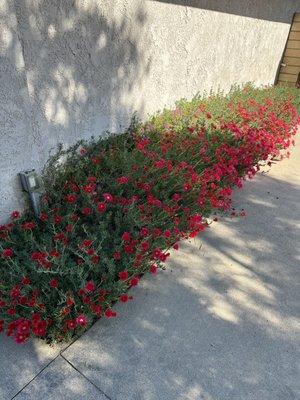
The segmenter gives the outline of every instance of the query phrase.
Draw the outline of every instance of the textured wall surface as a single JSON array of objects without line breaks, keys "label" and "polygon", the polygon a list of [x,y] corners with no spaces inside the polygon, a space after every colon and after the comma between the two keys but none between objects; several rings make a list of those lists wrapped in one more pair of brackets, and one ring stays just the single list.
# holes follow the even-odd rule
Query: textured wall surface
[{"label": "textured wall surface", "polygon": [[9,212],[22,206],[22,195],[16,174],[23,169],[34,168],[41,169],[50,152],[59,142],[67,146],[79,139],[101,134],[105,130],[117,131],[128,124],[134,111],[142,118],[166,105],[170,107],[177,99],[220,87],[226,90],[233,84],[252,81],[258,84],[273,83],[288,34],[294,11],[300,11],[299,0],[243,0],[209,1],[159,0],[0,0],[0,220],[5,220]]}]

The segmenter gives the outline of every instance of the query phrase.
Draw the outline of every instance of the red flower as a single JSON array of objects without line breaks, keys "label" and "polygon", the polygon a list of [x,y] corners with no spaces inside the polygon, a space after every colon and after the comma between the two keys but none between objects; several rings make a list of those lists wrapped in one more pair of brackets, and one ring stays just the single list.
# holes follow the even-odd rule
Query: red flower
[{"label": "red flower", "polygon": [[55,215],[54,218],[54,223],[56,224],[60,224],[61,223],[63,218],[59,215]]},{"label": "red flower", "polygon": [[84,240],[83,240],[79,247],[85,247],[87,248],[91,246],[93,242],[94,241],[86,239]]},{"label": "red flower", "polygon": [[49,255],[52,257],[56,257],[56,258],[60,257],[60,253],[56,250],[51,250],[53,251],[50,251]]},{"label": "red flower", "polygon": [[117,313],[114,311],[110,309],[107,309],[105,312],[105,316],[108,318],[112,318],[117,316]]},{"label": "red flower", "polygon": [[153,233],[155,237],[157,237],[161,236],[162,232],[159,228],[154,228]]},{"label": "red flower", "polygon": [[71,297],[67,297],[67,301],[66,299],[67,306],[72,307],[70,306],[74,305],[74,299]]},{"label": "red flower", "polygon": [[61,233],[58,233],[53,236],[53,240],[56,241],[61,242],[65,244],[69,243],[68,242],[68,241],[64,233],[63,232],[59,232]]},{"label": "red flower", "polygon": [[131,282],[129,282],[131,286],[135,286],[138,285],[139,281],[139,278],[138,277],[134,277],[129,281]]},{"label": "red flower", "polygon": [[84,148],[81,148],[79,151],[80,155],[85,155],[87,152],[88,151]]},{"label": "red flower", "polygon": [[94,165],[96,165],[100,163],[100,159],[97,157],[92,157],[91,160]]},{"label": "red flower", "polygon": [[93,305],[92,303],[90,307],[92,311],[92,312],[98,316],[102,313],[102,307],[100,305],[93,303]]},{"label": "red flower", "polygon": [[106,204],[103,202],[99,202],[97,206],[97,210],[102,213],[106,210]]},{"label": "red flower", "polygon": [[48,215],[45,213],[41,213],[39,217],[41,221],[46,222],[48,219]]},{"label": "red flower", "polygon": [[81,314],[77,316],[76,320],[76,324],[82,326],[86,326],[88,322],[88,321],[87,317],[83,314]]},{"label": "red flower", "polygon": [[126,242],[129,242],[131,240],[131,236],[130,233],[126,232],[124,232],[122,236],[122,240]]},{"label": "red flower", "polygon": [[124,249],[125,253],[130,254],[132,254],[134,251],[134,247],[130,244],[128,244],[124,246]]},{"label": "red flower", "polygon": [[26,222],[22,224],[22,229],[25,230],[31,230],[35,228],[35,223],[33,222]]},{"label": "red flower", "polygon": [[95,285],[93,281],[90,281],[86,283],[85,290],[89,292],[90,292],[94,291],[96,286]]},{"label": "red flower", "polygon": [[16,210],[14,211],[10,214],[11,219],[18,219],[20,216],[20,212]]},{"label": "red flower", "polygon": [[142,237],[145,237],[149,235],[149,229],[145,227],[143,227],[142,229],[141,227],[140,234]]},{"label": "red flower", "polygon": [[67,319],[66,323],[68,330],[72,330],[75,329],[76,325],[76,320],[72,319],[68,320]]},{"label": "red flower", "polygon": [[149,248],[150,247],[148,242],[144,241],[141,243],[141,247],[143,251],[147,251]]},{"label": "red flower", "polygon": [[113,254],[113,258],[116,260],[120,260],[121,259],[121,255],[119,251],[117,251]]},{"label": "red flower", "polygon": [[42,337],[46,335],[47,322],[42,320],[40,320],[34,324],[32,331],[36,336],[38,336]]},{"label": "red flower", "polygon": [[68,203],[72,204],[76,202],[77,198],[77,196],[73,194],[68,194],[70,195],[65,196],[65,201]]},{"label": "red flower", "polygon": [[187,192],[187,191],[191,190],[192,186],[188,183],[185,183],[183,186],[183,190]]},{"label": "red flower", "polygon": [[97,180],[98,179],[94,176],[88,176],[87,179],[88,182],[91,183],[95,183]]},{"label": "red flower", "polygon": [[128,294],[122,294],[119,299],[120,299],[121,302],[126,303],[129,299],[129,298]]},{"label": "red flower", "polygon": [[120,271],[118,275],[120,280],[123,281],[127,280],[128,278],[128,272],[126,271]]},{"label": "red flower", "polygon": [[118,184],[125,184],[129,182],[129,178],[125,176],[122,176],[118,178],[117,181]]},{"label": "red flower", "polygon": [[91,258],[92,263],[94,264],[98,264],[100,260],[100,256],[96,255],[93,255]]},{"label": "red flower", "polygon": [[47,256],[47,254],[42,252],[33,252],[31,255],[31,260],[36,261],[41,261],[41,262],[45,261],[45,260]]},{"label": "red flower", "polygon": [[113,200],[113,196],[112,195],[108,193],[104,193],[103,196],[105,200],[105,201],[110,202],[114,201]]},{"label": "red flower", "polygon": [[54,278],[49,281],[49,286],[52,288],[57,288],[58,286],[58,280]]},{"label": "red flower", "polygon": [[83,214],[87,216],[91,214],[92,214],[92,209],[90,207],[86,207],[82,209],[82,214]]},{"label": "red flower", "polygon": [[154,264],[153,263],[150,267],[150,271],[152,274],[156,274],[157,270],[157,266]]},{"label": "red flower", "polygon": [[20,333],[25,334],[29,334],[30,330],[30,326],[31,326],[30,320],[22,319],[21,318],[18,322],[17,328],[17,332]]},{"label": "red flower", "polygon": [[21,281],[23,285],[30,285],[31,284],[31,280],[27,277],[23,277]]},{"label": "red flower", "polygon": [[97,185],[95,183],[91,183],[83,187],[83,191],[89,194],[92,193],[94,193],[96,189]]},{"label": "red flower", "polygon": [[13,250],[11,248],[7,248],[3,250],[2,255],[4,258],[9,258],[13,256]]},{"label": "red flower", "polygon": [[21,344],[25,342],[29,337],[29,333],[17,333],[15,337],[14,338],[14,339],[17,344]]},{"label": "red flower", "polygon": [[74,227],[72,224],[69,224],[65,227],[65,231],[68,232],[72,232],[72,231]]},{"label": "red flower", "polygon": [[70,215],[70,219],[71,221],[76,222],[79,220],[79,216],[75,213],[74,213]]}]

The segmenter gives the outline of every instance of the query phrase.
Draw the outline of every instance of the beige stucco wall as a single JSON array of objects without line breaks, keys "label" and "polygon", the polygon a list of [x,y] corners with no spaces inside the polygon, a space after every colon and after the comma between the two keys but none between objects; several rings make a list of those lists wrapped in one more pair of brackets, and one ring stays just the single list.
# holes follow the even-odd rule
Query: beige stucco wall
[{"label": "beige stucco wall", "polygon": [[22,207],[21,193],[16,175],[21,169],[32,168],[40,169],[47,158],[50,150],[60,142],[67,146],[80,138],[98,135],[106,129],[117,131],[128,124],[133,111],[143,118],[164,106],[169,106],[182,97],[190,97],[196,93],[220,87],[226,90],[233,84],[251,81],[257,84],[273,83],[278,65],[285,45],[293,13],[300,9],[299,0],[264,0],[189,1],[92,0],[0,0],[0,219],[4,220],[11,210]]}]

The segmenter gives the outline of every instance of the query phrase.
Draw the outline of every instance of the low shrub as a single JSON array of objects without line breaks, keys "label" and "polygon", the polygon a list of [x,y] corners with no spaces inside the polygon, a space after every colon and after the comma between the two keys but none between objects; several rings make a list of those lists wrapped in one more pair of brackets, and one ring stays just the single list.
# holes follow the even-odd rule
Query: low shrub
[{"label": "low shrub", "polygon": [[181,100],[174,110],[164,110],[143,123],[135,121],[126,133],[88,142],[80,142],[66,151],[61,150],[49,160],[44,173],[45,193],[42,199],[42,209],[39,220],[35,220],[30,211],[12,213],[10,222],[0,227],[0,329],[20,344],[32,336],[44,338],[49,342],[68,340],[84,331],[97,319],[103,316],[109,318],[117,316],[112,307],[116,301],[126,302],[131,299],[128,288],[137,285],[144,272],[154,273],[165,264],[171,248],[178,249],[179,240],[195,236],[208,226],[207,217],[216,211],[228,210],[231,205],[232,187],[241,187],[246,177],[252,178],[259,169],[260,163],[288,155],[287,149],[292,143],[299,117],[296,109],[299,105],[298,91],[292,89],[276,88],[257,89],[247,86],[242,89],[235,89],[225,96],[219,94],[204,98],[197,96],[191,101]]}]

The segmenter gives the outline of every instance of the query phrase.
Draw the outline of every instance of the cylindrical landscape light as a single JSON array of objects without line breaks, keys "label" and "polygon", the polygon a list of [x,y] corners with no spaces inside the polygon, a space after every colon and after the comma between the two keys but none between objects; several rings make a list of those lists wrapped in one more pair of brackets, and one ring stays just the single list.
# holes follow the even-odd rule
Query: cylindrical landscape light
[{"label": "cylindrical landscape light", "polygon": [[39,200],[40,195],[38,191],[41,187],[40,180],[37,175],[34,169],[26,171],[24,171],[20,172],[19,175],[21,183],[23,190],[27,192],[29,196],[34,213],[36,218],[39,218],[40,210],[40,198]]}]

